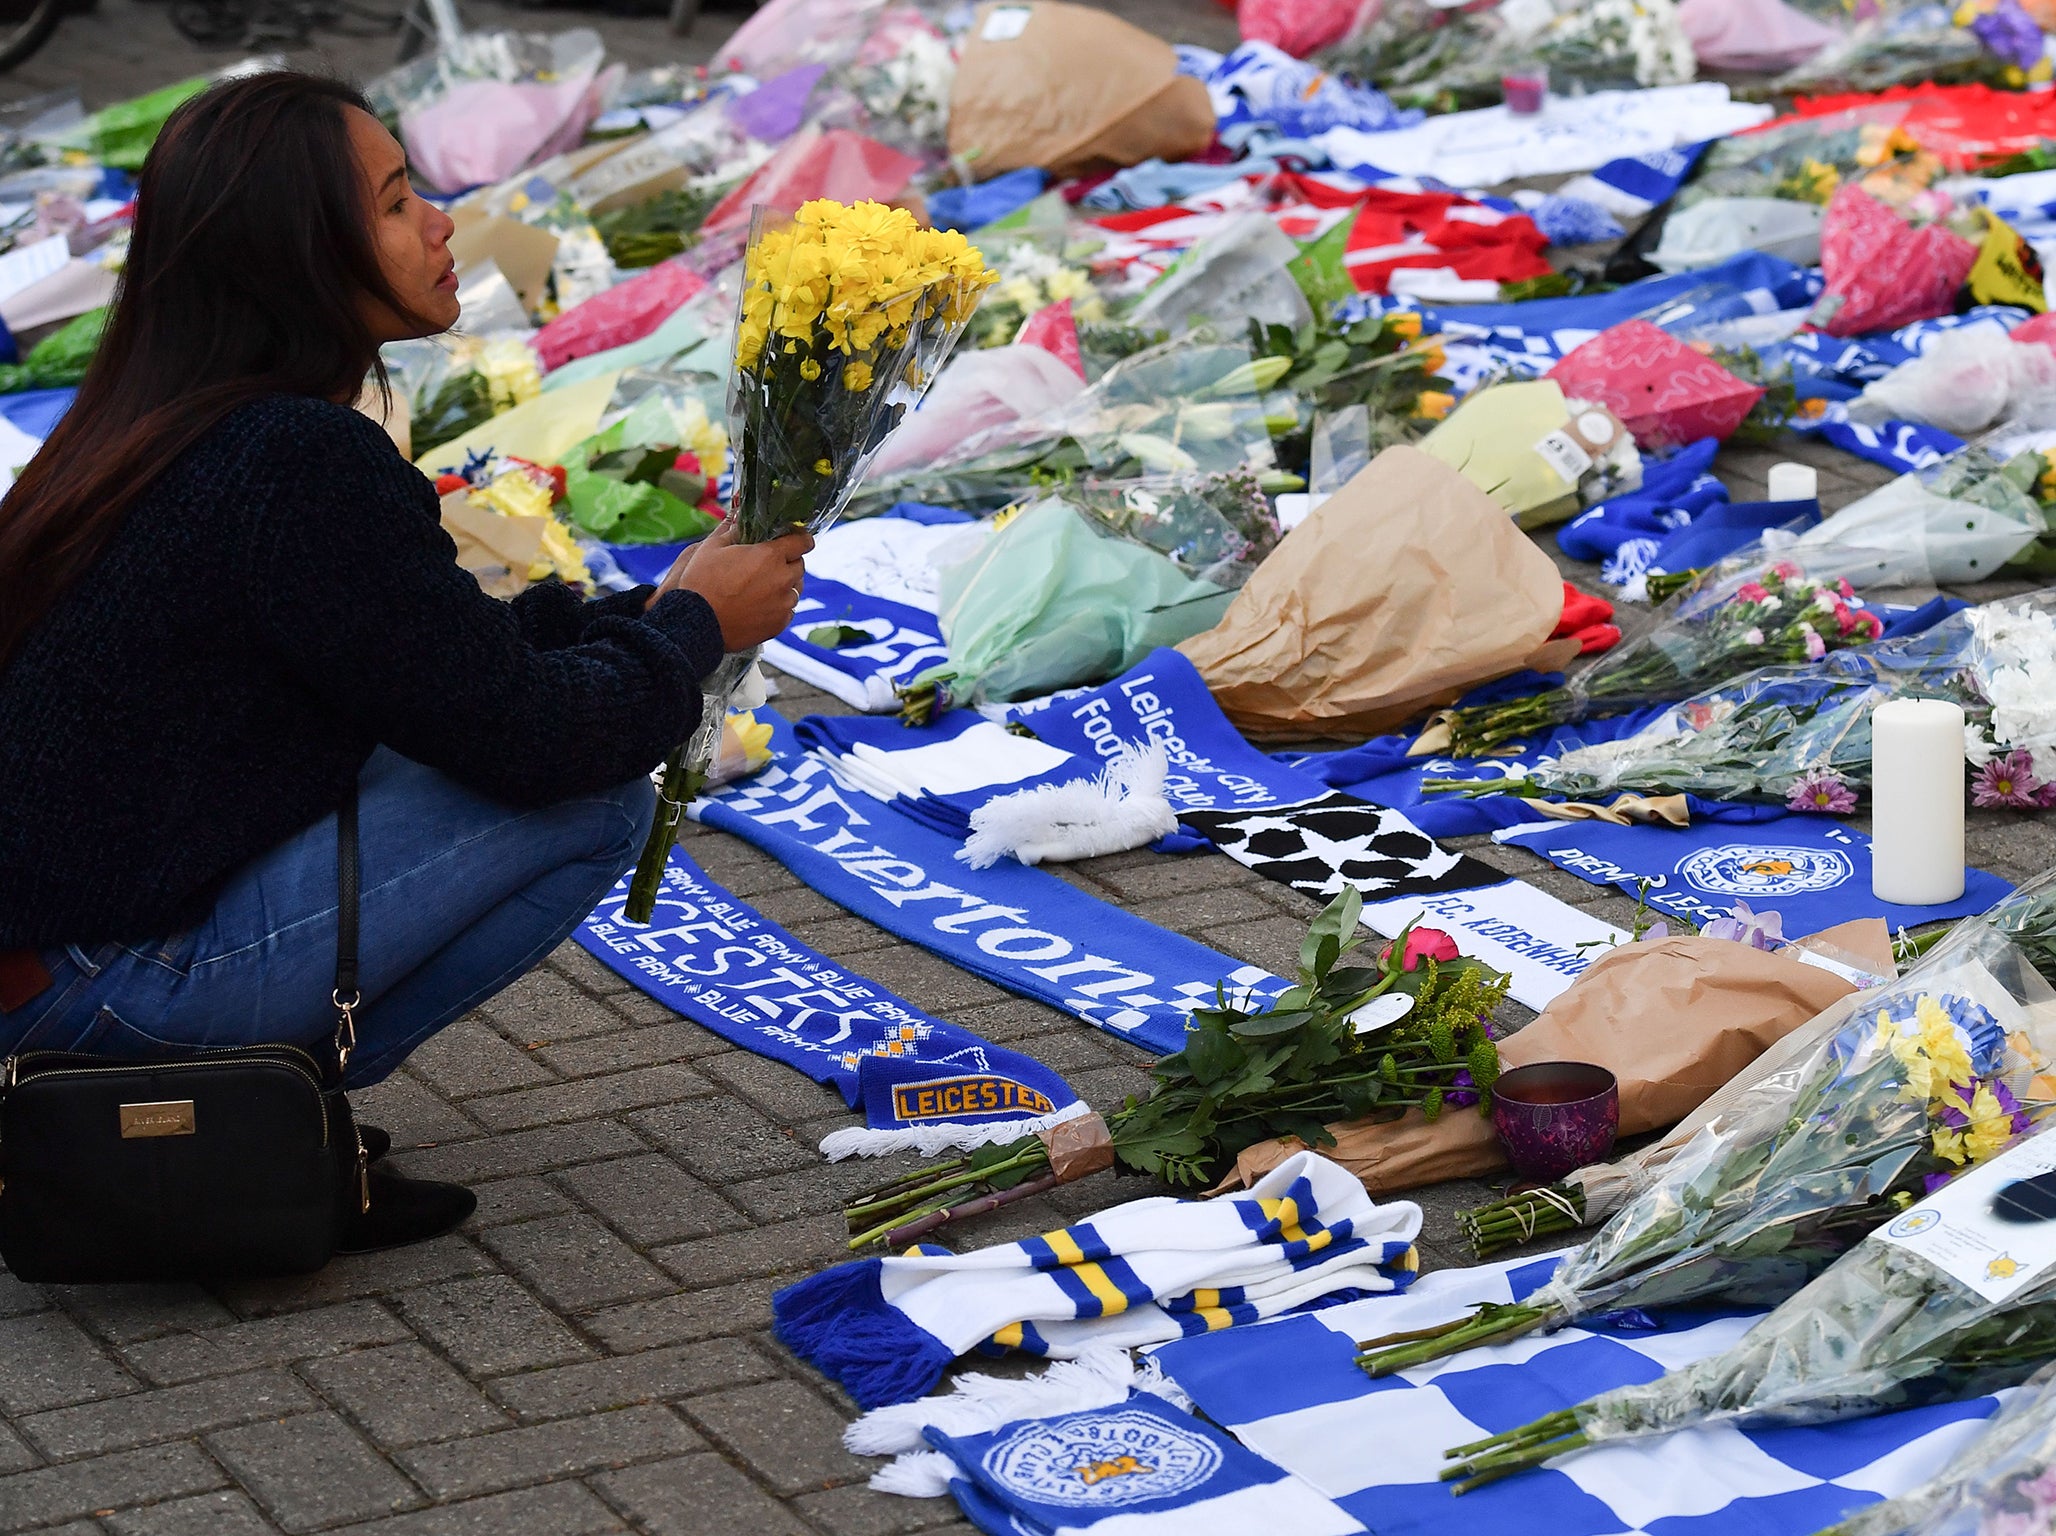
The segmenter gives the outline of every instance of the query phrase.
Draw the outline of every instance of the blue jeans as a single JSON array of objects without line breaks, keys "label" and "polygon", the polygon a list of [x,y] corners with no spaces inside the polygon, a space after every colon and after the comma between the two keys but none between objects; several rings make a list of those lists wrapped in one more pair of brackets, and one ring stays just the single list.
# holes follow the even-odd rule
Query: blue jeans
[{"label": "blue jeans", "polygon": [[[569,936],[638,855],[652,821],[656,798],[647,779],[526,812],[495,802],[382,747],[360,774],[361,924],[357,1043],[346,1085],[360,1088],[385,1078],[426,1038],[512,983]],[[141,1057],[267,1042],[297,1043],[323,1057],[335,1030],[333,992],[337,925],[336,819],[330,815],[233,874],[210,913],[192,929],[156,942],[64,946],[44,953],[54,984],[19,1009],[0,1014],[0,1056],[31,1048]]]}]

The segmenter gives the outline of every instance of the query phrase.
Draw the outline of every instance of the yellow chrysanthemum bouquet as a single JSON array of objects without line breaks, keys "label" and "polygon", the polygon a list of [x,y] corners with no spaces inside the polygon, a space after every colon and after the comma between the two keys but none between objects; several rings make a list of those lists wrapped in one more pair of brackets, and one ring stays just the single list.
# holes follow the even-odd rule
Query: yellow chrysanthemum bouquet
[{"label": "yellow chrysanthemum bouquet", "polygon": [[[922,397],[994,277],[962,234],[922,228],[906,210],[871,202],[848,205],[817,199],[787,219],[758,210],[746,252],[727,408],[736,470],[731,515],[741,542],[760,542],[794,530],[820,531],[839,517],[881,443]],[[753,651],[729,655],[708,680],[700,728],[666,765],[657,818],[637,869],[626,911],[629,921],[647,922],[685,807],[705,783],[731,695],[756,659]]]}]

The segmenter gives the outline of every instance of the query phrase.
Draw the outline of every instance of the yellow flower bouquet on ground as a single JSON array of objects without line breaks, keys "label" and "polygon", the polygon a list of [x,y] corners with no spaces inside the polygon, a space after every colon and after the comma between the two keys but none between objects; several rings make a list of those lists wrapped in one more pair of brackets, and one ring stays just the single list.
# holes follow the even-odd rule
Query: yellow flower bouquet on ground
[{"label": "yellow flower bouquet on ground", "polygon": [[[922,228],[906,210],[871,202],[848,205],[817,199],[787,220],[758,210],[746,254],[727,407],[736,468],[731,515],[741,542],[761,542],[794,530],[820,531],[839,517],[879,446],[924,393],[994,277],[961,233]],[[755,651],[729,655],[707,680],[700,728],[667,762],[657,817],[636,873],[626,911],[629,921],[646,922],[685,807],[703,786],[717,747],[729,697],[754,662]]]}]

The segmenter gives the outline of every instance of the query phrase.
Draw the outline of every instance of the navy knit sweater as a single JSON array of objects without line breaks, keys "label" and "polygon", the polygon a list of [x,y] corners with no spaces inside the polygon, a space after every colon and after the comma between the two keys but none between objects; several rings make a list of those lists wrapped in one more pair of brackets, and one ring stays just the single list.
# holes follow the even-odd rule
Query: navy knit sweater
[{"label": "navy knit sweater", "polygon": [[231,872],[331,812],[380,743],[508,805],[537,805],[619,784],[649,771],[697,724],[700,683],[723,649],[715,614],[697,594],[670,593],[645,613],[648,589],[586,603],[555,581],[533,587],[508,604],[486,596],[455,561],[432,486],[364,415],[324,401],[276,395],[239,408],[179,458],[143,494],[85,577],[64,593],[0,673],[0,950],[166,937],[197,923]]}]

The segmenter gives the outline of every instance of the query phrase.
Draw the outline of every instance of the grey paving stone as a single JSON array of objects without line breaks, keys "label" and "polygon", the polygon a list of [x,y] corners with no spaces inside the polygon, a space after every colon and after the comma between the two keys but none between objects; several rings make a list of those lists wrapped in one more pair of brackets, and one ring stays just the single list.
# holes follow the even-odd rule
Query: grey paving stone
[{"label": "grey paving stone", "polygon": [[1183,932],[1213,930],[1276,919],[1276,909],[1256,893],[1238,884],[1157,897],[1129,904],[1136,915],[1164,927]]},{"label": "grey paving stone", "polygon": [[773,1320],[770,1300],[773,1284],[763,1281],[746,1281],[724,1287],[662,1297],[601,1310],[582,1319],[583,1327],[612,1351],[622,1353],[768,1328]]},{"label": "grey paving stone", "polygon": [[795,1218],[839,1211],[844,1201],[882,1181],[887,1176],[872,1160],[854,1160],[734,1183],[726,1187],[727,1197],[748,1212],[758,1224],[783,1223]]},{"label": "grey paving stone", "polygon": [[150,1505],[104,1517],[105,1528],[116,1536],[270,1536],[279,1530],[242,1491],[230,1489]]},{"label": "grey paving stone", "polygon": [[263,1316],[362,1297],[388,1294],[423,1284],[487,1272],[494,1268],[493,1262],[462,1236],[452,1235],[380,1253],[338,1257],[314,1274],[221,1285],[218,1293],[238,1311],[248,1316]]},{"label": "grey paving stone", "polygon": [[723,1234],[656,1249],[651,1256],[688,1289],[701,1289],[755,1276],[776,1275],[817,1268],[825,1255],[833,1255],[848,1237],[839,1209],[826,1214],[756,1228],[746,1235]]},{"label": "grey paving stone", "polygon": [[352,1348],[396,1342],[408,1336],[408,1330],[381,1305],[368,1301],[353,1301],[318,1309],[241,1323],[229,1327],[150,1340],[121,1349],[122,1358],[136,1373],[162,1386],[251,1369],[336,1354]]},{"label": "grey paving stone", "polygon": [[695,1398],[682,1406],[695,1424],[745,1463],[765,1484],[785,1495],[867,1478],[874,1466],[842,1449],[843,1420],[825,1401],[795,1380],[780,1380]]},{"label": "grey paving stone", "polygon": [[672,1016],[646,1027],[616,1030],[581,1039],[557,1043],[538,1049],[537,1056],[566,1077],[581,1078],[604,1072],[624,1071],[657,1064],[693,1059],[729,1049],[727,1043],[701,1026]]},{"label": "grey paving stone", "polygon": [[112,1509],[219,1488],[229,1481],[219,1466],[194,1444],[178,1443],[117,1453],[0,1477],[0,1529],[19,1531],[87,1515],[101,1509]]},{"label": "grey paving stone", "polygon": [[670,1410],[659,1406],[637,1406],[573,1419],[561,1420],[401,1452],[398,1459],[418,1482],[439,1500],[453,1500],[607,1468],[619,1468],[700,1448],[705,1442]]},{"label": "grey paving stone", "polygon": [[765,891],[751,899],[751,904],[773,921],[793,931],[808,927],[814,923],[847,916],[845,909],[803,885],[795,884],[789,887]]},{"label": "grey paving stone", "polygon": [[[850,967],[928,1011],[949,1016],[958,1010],[1005,1001],[1009,995],[990,983],[916,947],[903,944],[888,951],[851,952]],[[844,958],[831,948],[825,952],[838,959]]]},{"label": "grey paving stone", "polygon": [[755,1175],[818,1166],[818,1152],[799,1143],[784,1129],[740,1101],[712,1098],[640,1112],[629,1118],[636,1129],[674,1155],[693,1173],[720,1187]]},{"label": "grey paving stone", "polygon": [[312,1363],[303,1368],[309,1380],[382,1446],[395,1447],[507,1428],[513,1422],[460,1373],[419,1344],[405,1343]]},{"label": "grey paving stone", "polygon": [[615,1016],[637,1026],[647,1026],[665,1023],[679,1018],[677,1011],[664,1002],[640,992],[632,992],[607,999],[607,1008]]},{"label": "grey paving stone", "polygon": [[543,1298],[560,1309],[574,1312],[656,1294],[671,1287],[667,1276],[596,1219],[580,1212],[489,1230],[481,1238],[505,1264],[519,1273]]},{"label": "grey paving stone", "polygon": [[958,1520],[958,1508],[953,1498],[915,1499],[878,1493],[859,1483],[792,1499],[793,1508],[832,1536],[903,1536],[907,1533],[929,1530]]},{"label": "grey paving stone", "polygon": [[476,1141],[394,1154],[395,1168],[414,1177],[469,1182],[540,1172],[648,1149],[627,1128],[609,1119],[498,1135]]},{"label": "grey paving stone", "polygon": [[1306,924],[1281,915],[1271,915],[1260,919],[1211,930],[1197,936],[1201,941],[1240,961],[1261,966],[1275,973],[1290,976],[1296,964],[1298,949],[1306,931]]},{"label": "grey paving stone", "polygon": [[485,1005],[481,1012],[510,1040],[526,1047],[574,1038],[613,1027],[613,1018],[603,1010],[594,1010],[585,994],[565,979],[546,969],[531,972]]},{"label": "grey paving stone", "polygon": [[542,1125],[577,1121],[715,1094],[719,1089],[687,1065],[657,1064],[626,1072],[470,1100],[467,1107],[472,1115],[491,1130],[517,1130]]},{"label": "grey paving stone", "polygon": [[579,1483],[566,1481],[453,1503],[346,1528],[338,1536],[601,1536],[630,1530],[598,1497]]},{"label": "grey paving stone", "polygon": [[494,1276],[423,1288],[397,1299],[405,1318],[471,1376],[478,1377],[566,1363],[590,1357],[593,1350],[509,1276]]},{"label": "grey paving stone", "polygon": [[453,1503],[346,1528],[337,1536],[606,1536],[629,1529],[600,1499],[578,1482],[560,1482]]},{"label": "grey paving stone", "polygon": [[490,1226],[564,1213],[571,1208],[571,1202],[553,1186],[538,1176],[523,1176],[471,1186],[478,1201],[477,1209],[466,1225],[468,1230],[481,1230]]},{"label": "grey paving stone", "polygon": [[831,1085],[810,1080],[785,1063],[739,1049],[701,1059],[697,1071],[748,1102],[768,1116],[786,1122],[805,1120],[845,1108],[841,1093]]},{"label": "grey paving stone", "polygon": [[575,941],[567,941],[548,957],[548,967],[587,992],[602,997],[632,991],[632,984],[592,955]]},{"label": "grey paving stone", "polygon": [[10,1413],[24,1413],[103,1398],[134,1390],[136,1384],[79,1326],[61,1313],[45,1312],[0,1321],[0,1406]]},{"label": "grey paving stone", "polygon": [[359,1120],[387,1130],[396,1148],[405,1149],[471,1138],[482,1129],[455,1106],[404,1070],[352,1096],[353,1110]]},{"label": "grey paving stone", "polygon": [[664,1155],[654,1153],[567,1170],[554,1176],[556,1184],[623,1233],[632,1243],[651,1244],[739,1231],[744,1222],[735,1208]]},{"label": "grey paving stone", "polygon": [[631,1515],[650,1536],[785,1536],[808,1529],[785,1507],[716,1454],[697,1454],[595,1477],[591,1482],[608,1500]]},{"label": "grey paving stone", "polygon": [[1250,879],[1262,879],[1225,856],[1213,851],[1179,857],[1153,858],[1146,862],[1108,869],[1100,867],[1112,861],[1100,860],[1089,861],[1082,867],[1117,901],[1137,902],[1244,884]]},{"label": "grey paving stone", "polygon": [[950,1015],[951,1021],[989,1041],[1019,1046],[1021,1041],[1064,1033],[1078,1027],[1078,1021],[1054,1008],[1025,998],[1009,998],[1001,1002],[984,1006],[957,1010]]},{"label": "grey paving stone", "polygon": [[699,1344],[675,1346],[605,1360],[502,1377],[490,1386],[493,1396],[527,1422],[593,1413],[638,1403],[671,1400],[771,1378],[779,1373],[767,1358],[741,1339],[717,1338]]},{"label": "grey paving stone", "polygon": [[53,1286],[44,1288],[50,1298],[88,1330],[111,1343],[129,1343],[175,1331],[213,1327],[233,1323],[237,1318],[198,1285],[153,1285]]},{"label": "grey paving stone", "polygon": [[854,956],[860,963],[866,952],[889,947],[899,942],[892,934],[854,915],[810,922],[804,925],[808,943],[821,951],[847,957]]},{"label": "grey paving stone", "polygon": [[287,1531],[308,1531],[403,1510],[424,1503],[421,1493],[405,1480],[338,1415],[323,1411],[211,1434],[204,1443],[257,1501]]},{"label": "grey paving stone", "polygon": [[[422,1044],[409,1059],[409,1070],[442,1095],[457,1099],[557,1081],[556,1077],[533,1053],[509,1041],[498,1031],[472,1016],[451,1024]],[[573,997],[582,1000],[584,996],[552,976]]]},{"label": "grey paving stone", "polygon": [[4,1272],[0,1272],[0,1317],[13,1317],[46,1310],[53,1305],[45,1288],[27,1284]]},{"label": "grey paving stone", "polygon": [[17,1420],[18,1428],[50,1459],[65,1460],[167,1440],[189,1438],[203,1431],[282,1416],[318,1406],[302,1384],[287,1373],[275,1369],[211,1379],[33,1415]]}]

